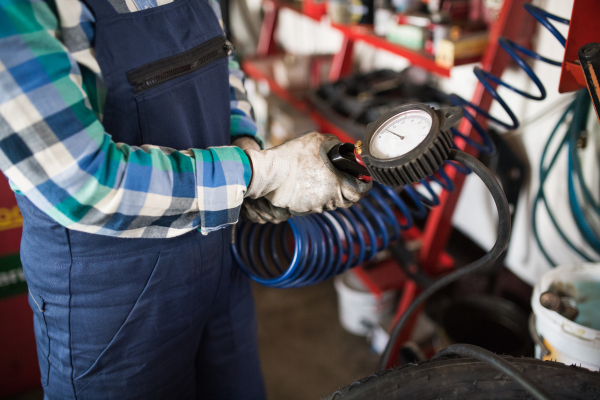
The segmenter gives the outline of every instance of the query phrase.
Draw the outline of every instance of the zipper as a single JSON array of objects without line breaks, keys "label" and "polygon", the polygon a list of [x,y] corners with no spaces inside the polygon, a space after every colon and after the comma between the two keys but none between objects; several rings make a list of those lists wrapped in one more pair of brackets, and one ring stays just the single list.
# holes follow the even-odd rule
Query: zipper
[{"label": "zipper", "polygon": [[134,87],[133,92],[138,93],[197,70],[204,67],[213,62],[224,58],[234,50],[234,46],[228,43],[223,36],[218,36],[203,43],[185,52],[149,63],[128,72],[127,75],[129,83]]}]

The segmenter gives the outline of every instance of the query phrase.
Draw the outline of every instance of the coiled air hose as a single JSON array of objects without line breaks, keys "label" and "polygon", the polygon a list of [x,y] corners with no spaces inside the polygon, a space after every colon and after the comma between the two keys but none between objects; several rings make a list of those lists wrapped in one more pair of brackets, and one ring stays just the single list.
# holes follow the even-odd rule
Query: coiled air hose
[{"label": "coiled air hose", "polygon": [[[460,137],[468,144],[484,154],[491,154],[495,151],[495,147],[491,139],[473,114],[469,113],[468,109],[475,110],[478,114],[508,130],[513,130],[519,128],[519,122],[515,114],[499,94],[494,85],[500,85],[526,98],[539,101],[544,100],[547,95],[543,83],[519,53],[523,54],[531,58],[556,66],[561,66],[562,62],[549,59],[538,54],[506,38],[502,37],[497,40],[500,45],[528,76],[539,90],[539,95],[530,94],[513,86],[479,67],[474,67],[474,74],[485,89],[501,106],[510,118],[511,122],[507,123],[491,115],[477,105],[455,94],[449,96],[453,104],[463,107],[466,117],[481,139],[482,144],[464,135],[454,128],[452,130],[453,135]],[[554,36],[564,48],[566,41],[565,37],[551,24],[550,20],[569,25],[569,20],[556,16],[530,4],[524,4],[524,8]]]},{"label": "coiled air hose", "polygon": [[[538,191],[533,204],[532,223],[534,237],[542,253],[552,267],[558,264],[550,255],[540,238],[537,224],[540,201],[544,205],[553,226],[564,242],[577,254],[586,261],[597,261],[600,254],[600,238],[590,225],[590,219],[583,211],[600,216],[600,207],[593,197],[584,179],[581,164],[577,153],[579,136],[580,132],[585,130],[590,107],[590,99],[587,90],[581,90],[560,118],[549,137],[542,153],[539,171],[539,177],[540,181]],[[544,188],[549,175],[553,170],[557,160],[563,149],[567,149],[568,153],[567,170],[567,182],[571,213],[579,233],[594,254],[580,248],[573,243],[562,229],[548,203]],[[546,167],[546,161],[550,147],[560,127],[571,112],[573,116],[572,121]],[[583,200],[579,199],[579,193],[583,194]]]},{"label": "coiled air hose", "polygon": [[[250,277],[262,285],[282,288],[306,286],[328,279],[373,258],[378,251],[386,248],[390,242],[398,238],[402,229],[407,229],[413,226],[415,218],[424,218],[427,214],[427,208],[437,206],[440,200],[432,184],[437,185],[445,190],[453,191],[455,186],[442,167],[415,186],[404,186],[402,195],[388,187],[375,183],[371,192],[356,205],[348,209],[341,209],[303,217],[296,217],[283,224],[275,226],[270,224],[262,225],[240,222],[234,234],[232,249],[233,255],[240,268]],[[491,139],[469,110],[473,110],[507,129],[516,129],[519,125],[518,119],[498,93],[494,85],[498,84],[531,99],[542,100],[547,96],[542,83],[520,54],[558,66],[562,63],[541,56],[508,39],[499,38],[500,45],[527,74],[539,89],[540,94],[535,96],[514,87],[478,67],[474,68],[474,73],[483,86],[504,109],[512,120],[510,124],[501,121],[474,104],[454,94],[449,97],[452,102],[464,109],[465,115],[481,138],[481,143],[451,128],[453,135],[461,137],[469,145],[486,154],[492,153],[496,150]],[[525,9],[554,35],[564,47],[566,40],[550,22],[551,20],[568,25],[569,21],[528,4],[524,4]],[[462,173],[468,173],[469,169],[449,161],[445,162]]]}]

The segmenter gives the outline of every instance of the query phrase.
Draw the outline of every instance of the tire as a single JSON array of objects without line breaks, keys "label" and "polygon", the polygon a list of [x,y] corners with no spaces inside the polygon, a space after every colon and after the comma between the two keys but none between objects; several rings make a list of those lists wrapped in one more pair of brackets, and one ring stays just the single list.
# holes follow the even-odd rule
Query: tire
[{"label": "tire", "polygon": [[[515,399],[523,400],[532,398],[518,383],[511,380],[502,373],[485,363],[472,358],[447,358],[398,367],[362,379],[332,394],[324,400],[434,400],[466,399],[470,400]],[[558,399],[600,400],[600,373],[574,366],[567,366],[558,362],[544,361],[531,358],[521,358],[503,357],[531,379],[540,384]]]}]

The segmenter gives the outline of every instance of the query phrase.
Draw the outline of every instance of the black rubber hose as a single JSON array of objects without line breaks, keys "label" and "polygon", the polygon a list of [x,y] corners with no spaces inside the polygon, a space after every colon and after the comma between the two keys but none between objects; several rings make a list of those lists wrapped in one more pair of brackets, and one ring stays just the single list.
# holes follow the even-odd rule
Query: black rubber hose
[{"label": "black rubber hose", "polygon": [[449,160],[457,161],[472,170],[483,182],[490,192],[498,210],[498,233],[496,242],[492,248],[486,255],[472,263],[437,280],[424,290],[410,305],[393,328],[390,335],[390,339],[381,357],[379,365],[379,371],[385,370],[395,344],[403,328],[414,311],[427,299],[438,290],[470,273],[492,265],[505,250],[508,246],[510,236],[511,224],[509,207],[504,193],[499,183],[487,167],[474,157],[461,151],[451,150]]},{"label": "black rubber hose", "polygon": [[407,249],[405,244],[400,239],[390,245],[389,248],[398,265],[405,275],[416,283],[419,287],[428,287],[435,281],[427,275],[425,273],[422,269],[418,268],[416,272],[411,270],[412,268],[417,266],[413,253]]},{"label": "black rubber hose", "polygon": [[520,371],[508,362],[492,352],[476,346],[467,344],[454,344],[443,349],[432,358],[433,359],[455,355],[475,358],[488,364],[512,379],[522,385],[525,390],[538,400],[555,400],[555,398],[535,382],[531,380]]}]

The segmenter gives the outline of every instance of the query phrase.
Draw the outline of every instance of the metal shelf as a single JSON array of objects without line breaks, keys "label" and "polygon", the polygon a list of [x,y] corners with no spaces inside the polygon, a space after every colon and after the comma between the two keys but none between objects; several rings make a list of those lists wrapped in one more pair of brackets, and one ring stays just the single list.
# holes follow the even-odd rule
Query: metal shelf
[{"label": "metal shelf", "polygon": [[[376,35],[370,26],[360,25],[349,25],[332,23],[331,27],[341,32],[347,38],[351,40],[365,42],[379,49],[385,50],[402,57],[408,60],[412,65],[420,67],[432,73],[445,77],[450,77],[451,68],[447,68],[436,64],[434,57],[424,52],[410,49],[391,42],[384,38]],[[293,4],[277,1],[269,0],[265,0],[264,5],[270,8],[290,10],[319,22],[314,16],[304,13],[300,7]],[[463,65],[478,62],[482,57],[473,57],[471,58],[461,59],[456,61],[454,66]]]},{"label": "metal shelf", "polygon": [[317,125],[320,132],[335,134],[342,142],[355,142],[358,138],[353,138],[322,115],[311,107],[310,104],[293,93],[282,87],[275,81],[269,67],[270,61],[275,58],[282,56],[280,55],[274,55],[270,56],[253,59],[246,59],[242,64],[242,68],[247,76],[259,82],[264,82],[268,84],[270,91],[283,100],[287,102],[295,108],[300,111],[307,114]]}]

